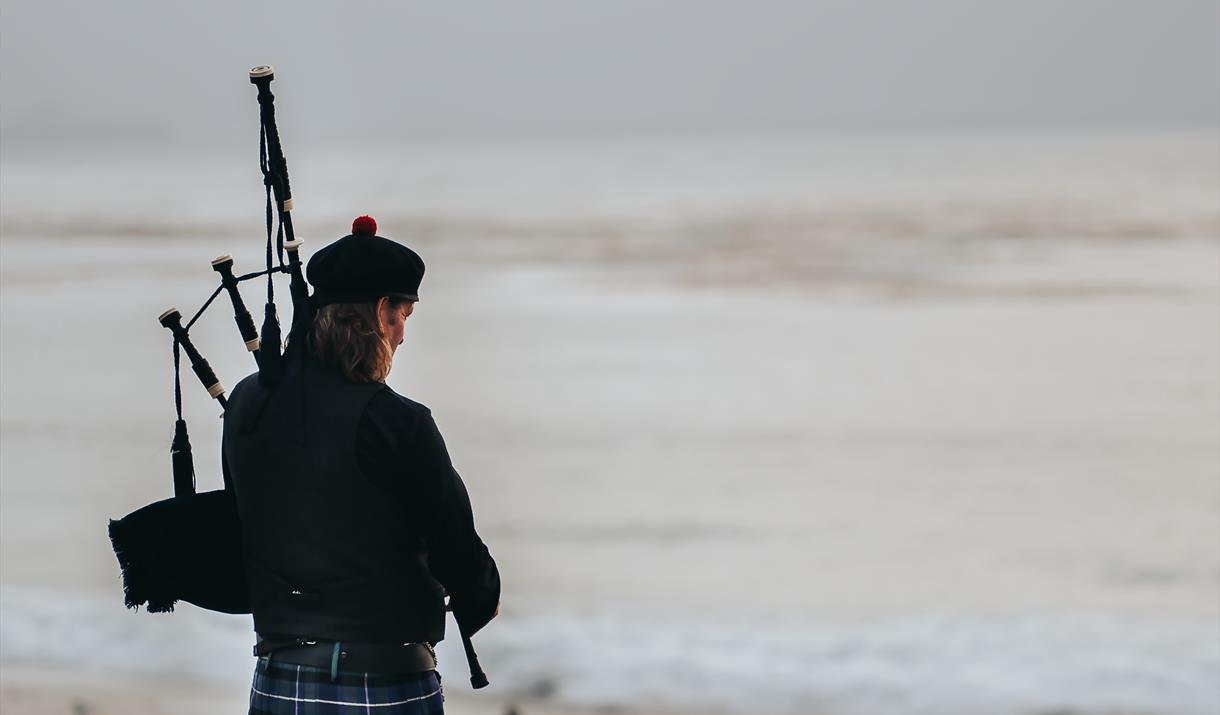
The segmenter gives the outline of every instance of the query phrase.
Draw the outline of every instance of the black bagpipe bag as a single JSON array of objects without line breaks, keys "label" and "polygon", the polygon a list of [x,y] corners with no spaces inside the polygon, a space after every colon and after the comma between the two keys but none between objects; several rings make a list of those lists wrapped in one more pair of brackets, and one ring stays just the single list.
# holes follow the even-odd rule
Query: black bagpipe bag
[{"label": "black bagpipe bag", "polygon": [[169,612],[179,600],[210,610],[233,614],[251,613],[243,565],[240,527],[234,495],[229,488],[172,497],[145,506],[120,519],[109,521],[109,535],[121,569],[126,606],[133,609],[145,604],[148,612]]}]

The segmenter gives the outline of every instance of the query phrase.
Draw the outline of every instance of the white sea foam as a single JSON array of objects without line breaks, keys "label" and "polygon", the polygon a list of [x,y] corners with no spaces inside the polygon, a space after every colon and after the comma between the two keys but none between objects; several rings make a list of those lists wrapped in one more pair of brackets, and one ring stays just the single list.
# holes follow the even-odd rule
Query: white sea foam
[{"label": "white sea foam", "polygon": [[[643,711],[660,706],[696,711],[823,713],[834,715],[913,715],[1140,712],[1167,715],[1204,715],[1220,708],[1220,624],[1213,622],[1164,623],[1094,616],[998,618],[911,617],[863,623],[769,622],[764,625],[652,619],[610,614],[584,616],[564,615],[503,617],[475,639],[497,697],[544,698],[555,702]],[[250,618],[215,614],[184,605],[172,615],[125,611],[114,597],[4,588],[0,659],[6,664],[33,664],[189,678],[237,687],[249,676]],[[465,661],[453,637],[441,645],[441,659],[450,687],[463,688]]]}]

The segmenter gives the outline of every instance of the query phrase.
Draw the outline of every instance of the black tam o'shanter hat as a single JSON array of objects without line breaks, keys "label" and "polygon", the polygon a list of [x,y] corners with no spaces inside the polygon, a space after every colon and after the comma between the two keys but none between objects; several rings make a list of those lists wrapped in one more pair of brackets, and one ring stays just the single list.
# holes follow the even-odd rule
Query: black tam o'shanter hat
[{"label": "black tam o'shanter hat", "polygon": [[307,279],[315,288],[311,301],[314,308],[336,303],[363,302],[375,301],[384,295],[414,301],[419,301],[418,291],[425,269],[423,259],[411,249],[393,240],[376,235],[377,223],[371,216],[360,216],[353,221],[352,233],[322,248],[311,257],[307,265]]}]

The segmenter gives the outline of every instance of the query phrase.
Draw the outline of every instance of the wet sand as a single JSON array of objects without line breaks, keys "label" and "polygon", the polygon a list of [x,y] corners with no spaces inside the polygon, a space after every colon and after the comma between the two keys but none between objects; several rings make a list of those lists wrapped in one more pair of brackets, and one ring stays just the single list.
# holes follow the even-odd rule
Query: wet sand
[{"label": "wet sand", "polygon": [[[149,676],[144,678],[80,670],[22,667],[5,667],[0,673],[0,711],[7,715],[114,715],[136,713],[147,715],[229,715],[245,712],[248,705],[248,689],[211,687],[191,681],[179,681]],[[578,715],[605,711],[531,702],[522,704],[489,697],[456,696],[446,693],[445,710],[448,715]],[[649,711],[660,713],[673,711]]]}]

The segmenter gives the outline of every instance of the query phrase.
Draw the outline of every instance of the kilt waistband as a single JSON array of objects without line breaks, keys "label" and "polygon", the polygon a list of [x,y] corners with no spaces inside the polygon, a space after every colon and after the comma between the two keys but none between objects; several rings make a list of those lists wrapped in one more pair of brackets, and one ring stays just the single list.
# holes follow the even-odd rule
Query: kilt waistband
[{"label": "kilt waistband", "polygon": [[342,670],[382,673],[420,673],[436,669],[437,663],[434,649],[429,643],[377,643],[315,640],[303,638],[281,638],[269,637],[258,641],[253,650],[255,657],[265,656],[277,662],[329,669],[333,678]]}]

